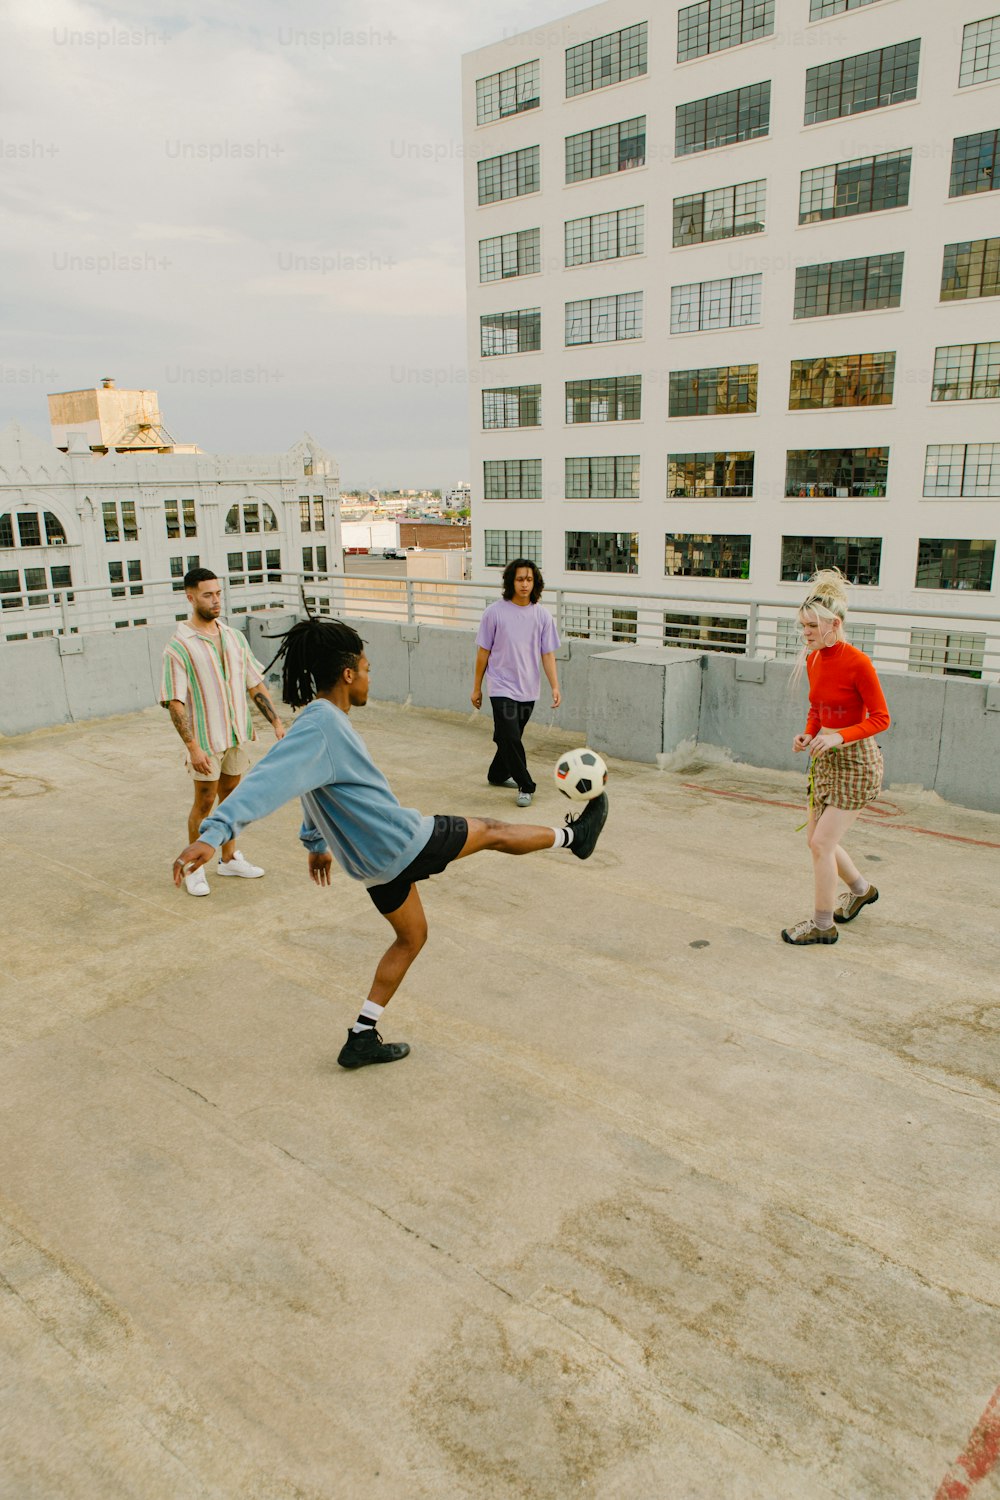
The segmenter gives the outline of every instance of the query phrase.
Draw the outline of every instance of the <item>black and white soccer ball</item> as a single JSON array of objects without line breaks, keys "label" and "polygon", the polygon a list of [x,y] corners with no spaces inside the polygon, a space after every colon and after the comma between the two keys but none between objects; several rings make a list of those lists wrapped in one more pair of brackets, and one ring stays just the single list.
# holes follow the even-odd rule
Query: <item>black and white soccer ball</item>
[{"label": "black and white soccer ball", "polygon": [[562,793],[573,800],[588,801],[600,795],[607,781],[607,770],[604,760],[588,746],[568,751],[558,759],[554,771],[556,785]]}]

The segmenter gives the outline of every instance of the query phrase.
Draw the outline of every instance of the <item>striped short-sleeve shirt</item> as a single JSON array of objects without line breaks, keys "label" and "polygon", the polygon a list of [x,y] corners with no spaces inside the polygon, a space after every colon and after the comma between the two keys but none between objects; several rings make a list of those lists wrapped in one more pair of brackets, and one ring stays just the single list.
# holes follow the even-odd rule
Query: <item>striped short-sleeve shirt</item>
[{"label": "striped short-sleeve shirt", "polygon": [[190,704],[194,735],[201,750],[219,753],[255,737],[247,697],[248,688],[264,683],[263,668],[253,655],[244,635],[218,620],[218,636],[207,636],[183,621],[164,650],[161,704],[176,700]]}]

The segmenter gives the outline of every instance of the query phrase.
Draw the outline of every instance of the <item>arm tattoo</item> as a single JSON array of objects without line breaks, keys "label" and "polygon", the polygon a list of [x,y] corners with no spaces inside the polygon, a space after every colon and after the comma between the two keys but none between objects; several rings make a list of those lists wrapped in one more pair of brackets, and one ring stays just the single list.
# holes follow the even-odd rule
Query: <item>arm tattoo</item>
[{"label": "arm tattoo", "polygon": [[276,721],[277,716],[268,694],[261,686],[252,692],[252,700],[259,710],[272,725]]},{"label": "arm tattoo", "polygon": [[172,699],[168,704],[168,710],[173,724],[178,734],[186,744],[193,738],[193,732],[190,703]]}]

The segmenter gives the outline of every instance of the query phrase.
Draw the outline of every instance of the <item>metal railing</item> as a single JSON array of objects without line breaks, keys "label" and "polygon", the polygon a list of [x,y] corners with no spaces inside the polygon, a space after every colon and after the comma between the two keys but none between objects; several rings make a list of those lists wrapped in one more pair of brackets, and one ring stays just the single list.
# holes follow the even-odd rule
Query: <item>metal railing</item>
[{"label": "metal railing", "polygon": [[[543,602],[555,619],[562,639],[583,639],[615,645],[672,646],[766,658],[793,659],[800,650],[794,603],[771,599],[736,601],[717,594],[623,594],[617,590],[585,587],[549,589]],[[396,575],[282,572],[247,576],[245,584],[222,578],[225,615],[238,624],[243,615],[301,610],[303,597],[316,613],[474,630],[486,605],[499,597],[499,579],[486,582],[407,578]],[[854,606],[848,619],[848,634],[883,669],[990,679],[1000,678],[1000,615],[878,607]],[[0,627],[6,641],[170,624],[189,615],[186,599],[175,578],[34,591],[15,609],[4,598]]]}]

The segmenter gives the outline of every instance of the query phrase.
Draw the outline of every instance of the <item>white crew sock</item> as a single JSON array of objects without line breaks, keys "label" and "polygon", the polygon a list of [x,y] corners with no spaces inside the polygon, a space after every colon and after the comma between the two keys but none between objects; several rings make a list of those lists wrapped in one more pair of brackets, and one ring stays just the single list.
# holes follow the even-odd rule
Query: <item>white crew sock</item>
[{"label": "white crew sock", "polygon": [[356,1022],[352,1029],[356,1034],[376,1027],[385,1007],[376,1004],[367,998],[362,1007]]},{"label": "white crew sock", "polygon": [[553,828],[553,832],[555,836],[553,847],[555,849],[569,847],[573,841],[573,828],[571,824],[560,828]]}]

